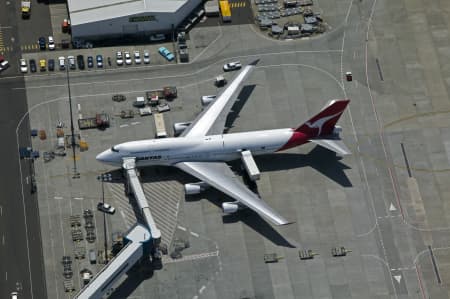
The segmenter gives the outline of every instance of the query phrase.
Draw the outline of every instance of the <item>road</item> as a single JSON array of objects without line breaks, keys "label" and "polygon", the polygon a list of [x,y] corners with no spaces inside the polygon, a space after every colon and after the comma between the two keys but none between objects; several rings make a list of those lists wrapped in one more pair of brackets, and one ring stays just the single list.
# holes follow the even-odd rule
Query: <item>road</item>
[{"label": "road", "polygon": [[[19,122],[27,110],[26,94],[24,90],[14,88],[23,88],[25,84],[23,77],[19,76],[15,78],[0,81],[0,96],[2,100],[0,104],[0,129],[1,139],[4,143],[1,149],[2,180],[0,186],[2,193],[0,200],[0,233],[1,237],[0,254],[0,268],[2,272],[0,282],[0,294],[1,298],[7,298],[11,292],[17,290],[23,298],[47,298],[45,279],[39,213],[36,194],[31,194],[31,175],[33,171],[33,164],[31,160],[23,160],[19,164],[18,145],[28,147],[31,143],[28,117],[24,119],[19,128]],[[21,39],[29,43],[34,39],[31,35],[35,33],[41,28],[48,28],[48,18],[39,19],[36,14],[33,30],[23,30],[24,34],[19,34],[25,25],[33,27],[20,18],[19,2],[6,1],[0,4],[0,33],[2,37],[1,51],[12,66],[5,74],[12,74],[17,73],[17,62],[21,56],[20,45]],[[45,17],[46,6],[37,6],[37,2],[33,1],[35,13],[41,12],[41,16]]]}]

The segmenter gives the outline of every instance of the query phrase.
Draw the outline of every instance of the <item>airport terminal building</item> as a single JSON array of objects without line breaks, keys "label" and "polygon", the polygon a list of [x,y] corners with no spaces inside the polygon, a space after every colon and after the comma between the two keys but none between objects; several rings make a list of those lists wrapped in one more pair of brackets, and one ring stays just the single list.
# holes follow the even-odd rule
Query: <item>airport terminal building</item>
[{"label": "airport terminal building", "polygon": [[96,41],[109,39],[136,38],[145,38],[156,33],[170,33],[176,28],[201,5],[202,0],[68,0],[68,7],[71,23],[72,37],[72,41]]}]

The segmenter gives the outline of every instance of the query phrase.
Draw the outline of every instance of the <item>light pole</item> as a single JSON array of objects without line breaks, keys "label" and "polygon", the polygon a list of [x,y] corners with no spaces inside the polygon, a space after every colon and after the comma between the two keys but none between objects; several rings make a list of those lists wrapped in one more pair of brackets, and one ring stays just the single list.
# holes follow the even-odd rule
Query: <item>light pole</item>
[{"label": "light pole", "polygon": [[[104,189],[104,182],[107,181],[112,181],[112,175],[109,173],[104,173],[97,177],[97,180],[101,181],[102,199],[102,203],[104,207],[105,202]],[[108,263],[107,248],[108,248],[107,243],[107,238],[106,219],[106,214],[107,213],[103,212],[103,216],[104,234],[104,245],[105,259],[106,263]]]},{"label": "light pole", "polygon": [[73,178],[80,178],[80,174],[77,170],[76,159],[76,151],[75,146],[76,146],[74,129],[73,120],[72,104],[71,97],[70,83],[69,76],[69,70],[70,64],[68,60],[67,63],[66,67],[67,79],[68,93],[69,103],[70,113],[71,133],[71,145],[73,153],[73,163],[74,167],[73,169],[74,173],[72,177]]}]

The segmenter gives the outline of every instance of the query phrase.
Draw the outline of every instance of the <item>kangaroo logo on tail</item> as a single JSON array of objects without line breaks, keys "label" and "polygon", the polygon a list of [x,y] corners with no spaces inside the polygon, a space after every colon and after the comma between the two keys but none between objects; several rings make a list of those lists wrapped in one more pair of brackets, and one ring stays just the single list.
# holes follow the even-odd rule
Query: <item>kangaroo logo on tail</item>
[{"label": "kangaroo logo on tail", "polygon": [[319,113],[300,126],[294,131],[300,132],[310,137],[316,137],[331,134],[333,130],[336,123],[339,119],[349,102],[349,100],[332,100],[329,104],[324,107]]},{"label": "kangaroo logo on tail", "polygon": [[320,136],[322,132],[322,128],[325,123],[329,120],[341,114],[342,112],[342,111],[335,114],[321,118],[317,120],[312,123],[309,121],[305,122],[305,125],[312,129],[316,129],[315,128],[319,129],[317,136]]}]

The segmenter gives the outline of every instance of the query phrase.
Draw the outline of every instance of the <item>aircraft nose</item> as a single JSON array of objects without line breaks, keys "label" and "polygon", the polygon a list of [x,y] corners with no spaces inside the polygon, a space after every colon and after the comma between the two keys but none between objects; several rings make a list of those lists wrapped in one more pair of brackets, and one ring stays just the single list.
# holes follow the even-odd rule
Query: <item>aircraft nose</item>
[{"label": "aircraft nose", "polygon": [[107,151],[104,151],[96,156],[96,160],[102,162],[106,162],[110,159],[108,159],[111,155],[111,151],[109,150],[105,150]]}]

